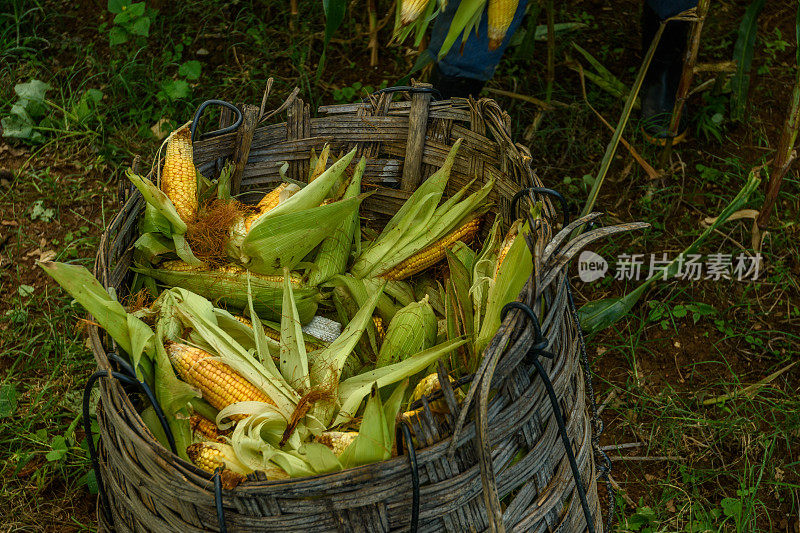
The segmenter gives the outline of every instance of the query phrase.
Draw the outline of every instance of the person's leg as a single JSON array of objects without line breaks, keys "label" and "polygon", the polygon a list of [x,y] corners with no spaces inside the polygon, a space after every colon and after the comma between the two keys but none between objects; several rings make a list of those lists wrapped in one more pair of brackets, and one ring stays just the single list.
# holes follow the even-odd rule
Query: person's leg
[{"label": "person's leg", "polygon": [[[493,51],[489,51],[489,45],[486,12],[482,15],[477,34],[472,31],[464,44],[459,36],[445,57],[434,65],[431,82],[444,98],[457,97],[478,96],[486,81],[491,78],[511,38],[520,25],[524,16],[527,0],[520,0],[515,16],[501,45]],[[445,39],[453,18],[460,4],[459,0],[450,0],[444,12],[439,14],[435,20],[428,51],[436,58]]]},{"label": "person's leg", "polygon": [[[664,144],[669,134],[668,128],[683,67],[683,62],[690,22],[672,21],[666,25],[641,88],[642,120],[642,129],[648,141],[657,144]],[[698,0],[647,0],[643,6],[642,23],[642,39],[643,55],[648,50],[661,22],[670,17],[696,6]],[[682,118],[677,137],[673,142],[679,142],[685,138],[686,122]]]}]

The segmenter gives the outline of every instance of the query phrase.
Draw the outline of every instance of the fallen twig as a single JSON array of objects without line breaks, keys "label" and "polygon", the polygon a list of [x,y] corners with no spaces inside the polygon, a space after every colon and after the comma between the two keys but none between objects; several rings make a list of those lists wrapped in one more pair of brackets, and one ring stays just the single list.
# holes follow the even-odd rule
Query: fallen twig
[{"label": "fallen twig", "polygon": [[793,367],[798,362],[795,361],[757,382],[738,391],[707,399],[702,402],[702,405],[715,405],[733,399],[741,397],[749,397],[755,394],[759,389],[775,380],[778,377]]}]

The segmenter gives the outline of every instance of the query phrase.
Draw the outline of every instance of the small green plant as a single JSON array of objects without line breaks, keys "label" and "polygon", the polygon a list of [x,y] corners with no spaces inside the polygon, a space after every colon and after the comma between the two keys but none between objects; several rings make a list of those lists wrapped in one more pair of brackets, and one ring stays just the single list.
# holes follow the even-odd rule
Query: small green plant
[{"label": "small green plant", "polygon": [[44,118],[48,110],[48,106],[45,100],[45,93],[51,89],[50,85],[40,80],[33,79],[29,82],[15,85],[14,90],[18,97],[17,101],[13,105],[8,116],[3,117],[1,121],[4,137],[21,139],[36,143],[43,142],[45,137],[36,128],[37,124]]},{"label": "small green plant", "polygon": [[718,142],[723,142],[723,132],[726,119],[727,105],[729,97],[721,95],[716,95],[712,93],[704,93],[702,97],[703,105],[697,115],[696,130],[698,136],[704,137],[706,141],[714,139]]},{"label": "small green plant", "polygon": [[[353,101],[357,97],[368,95],[377,90],[370,85],[364,85],[360,82],[356,81],[351,86],[347,86],[340,89],[334,89],[333,96],[336,103],[348,103]],[[378,90],[384,88],[389,84],[385,79],[377,88]]]},{"label": "small green plant", "polygon": [[659,323],[662,329],[669,329],[670,326],[676,319],[679,320],[691,315],[693,325],[696,324],[703,318],[717,315],[717,310],[712,306],[706,303],[698,302],[682,304],[678,304],[671,306],[667,303],[656,301],[649,301],[648,305],[650,309],[648,316],[648,321]]},{"label": "small green plant", "polygon": [[633,515],[625,519],[624,528],[629,531],[634,531],[642,533],[653,533],[655,530],[656,514],[654,510],[647,506],[640,506]]},{"label": "small green plant", "polygon": [[155,10],[147,9],[145,2],[133,3],[129,0],[108,0],[108,11],[115,14],[113,22],[114,24],[109,31],[109,39],[112,46],[120,45],[136,39],[139,37],[148,37],[152,19],[155,15]]},{"label": "small green plant", "polygon": [[769,74],[773,65],[778,61],[778,54],[785,51],[790,44],[790,43],[783,39],[782,33],[779,28],[775,27],[772,34],[773,38],[772,39],[762,38],[764,47],[763,49],[764,53],[762,65],[758,68],[757,73],[761,75]]}]

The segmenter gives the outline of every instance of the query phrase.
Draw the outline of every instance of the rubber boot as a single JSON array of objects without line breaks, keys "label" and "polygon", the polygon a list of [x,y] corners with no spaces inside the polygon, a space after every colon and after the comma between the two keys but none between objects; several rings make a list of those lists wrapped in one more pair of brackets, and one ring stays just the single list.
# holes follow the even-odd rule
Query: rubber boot
[{"label": "rubber boot", "polygon": [[442,74],[437,65],[434,65],[431,75],[430,82],[435,89],[439,91],[443,99],[447,99],[455,97],[462,98],[466,98],[470,96],[478,98],[486,82],[478,79],[463,77],[453,77]]},{"label": "rubber boot", "polygon": [[[640,90],[642,118],[642,130],[645,140],[653,144],[664,146],[669,135],[669,123],[676,99],[676,95],[683,67],[683,61],[686,49],[688,31],[690,23],[682,21],[671,21],[666,25]],[[650,6],[645,3],[642,16],[642,36],[643,56],[647,52],[661,22],[659,18]],[[685,139],[687,131],[687,122],[683,113],[681,118],[677,133],[672,144],[680,143]]]}]

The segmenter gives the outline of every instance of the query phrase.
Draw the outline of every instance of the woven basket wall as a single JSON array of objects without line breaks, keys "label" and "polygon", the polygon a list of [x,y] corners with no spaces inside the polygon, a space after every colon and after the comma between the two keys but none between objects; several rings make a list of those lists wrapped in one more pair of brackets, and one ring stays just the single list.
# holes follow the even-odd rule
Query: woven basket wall
[{"label": "woven basket wall", "polygon": [[[509,201],[522,186],[541,186],[531,168],[527,149],[510,141],[508,116],[492,100],[431,102],[427,94],[414,94],[411,101],[392,102],[391,95],[383,94],[364,103],[319,108],[319,118],[310,118],[310,109],[294,93],[278,111],[287,113],[286,123],[262,125],[278,113],[264,113],[251,125],[252,143],[247,129],[194,143],[195,162],[201,172],[212,178],[222,158],[241,159],[241,191],[270,189],[283,162],[289,161],[288,176],[300,180],[308,175],[310,149],[320,150],[327,141],[337,153],[355,147],[369,160],[364,177],[364,190],[378,189],[363,205],[362,215],[380,222],[393,213],[410,194],[409,190],[438,168],[457,137],[464,140],[453,168],[448,194],[475,178],[475,189],[492,176],[498,180],[492,200],[506,221],[513,220]],[[419,531],[483,531],[490,527],[484,491],[488,482],[502,503],[502,521],[508,531],[577,532],[587,529],[575,485],[545,389],[524,359],[533,342],[532,326],[519,312],[510,312],[483,357],[494,357],[489,378],[496,393],[489,399],[483,443],[470,412],[451,458],[447,452],[459,406],[449,402],[453,414],[437,418],[425,407],[414,423],[420,484]],[[135,395],[129,396],[118,380],[102,379],[99,409],[101,471],[114,523],[108,523],[99,511],[101,528],[119,531],[219,531],[212,477],[169,452],[156,441],[137,414]],[[408,456],[402,455],[389,460],[333,474],[285,481],[267,481],[256,473],[233,490],[222,492],[227,531],[370,532],[408,531],[411,523],[412,475]],[[584,382],[579,360],[577,328],[568,311],[563,270],[546,288],[535,288],[546,272],[531,277],[518,299],[534,308],[534,290],[540,290],[548,312],[539,318],[555,359],[542,361],[559,398],[597,532],[602,530]],[[145,204],[139,194],[130,194],[103,236],[94,271],[103,284],[125,295],[137,220]],[[96,327],[89,328],[94,355],[101,370],[111,368],[106,354],[116,349]],[[536,236],[538,247],[544,248],[552,236],[547,224]],[[481,457],[487,461],[493,480],[482,476]]]}]

